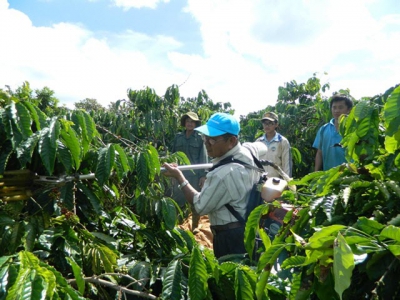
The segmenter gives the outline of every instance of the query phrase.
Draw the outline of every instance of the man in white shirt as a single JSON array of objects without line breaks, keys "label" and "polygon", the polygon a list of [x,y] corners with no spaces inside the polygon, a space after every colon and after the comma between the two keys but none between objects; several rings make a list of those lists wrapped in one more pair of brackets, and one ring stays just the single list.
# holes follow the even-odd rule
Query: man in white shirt
[{"label": "man in white shirt", "polygon": [[[259,138],[256,141],[264,143],[268,147],[268,151],[265,156],[261,157],[261,159],[270,161],[281,168],[289,177],[292,177],[292,158],[291,147],[289,142],[286,137],[277,132],[277,128],[279,125],[278,119],[278,115],[273,112],[268,112],[263,115],[262,121],[263,128],[265,133]],[[265,165],[264,168],[267,173],[269,177],[281,177],[279,173],[276,169],[269,165]]]}]

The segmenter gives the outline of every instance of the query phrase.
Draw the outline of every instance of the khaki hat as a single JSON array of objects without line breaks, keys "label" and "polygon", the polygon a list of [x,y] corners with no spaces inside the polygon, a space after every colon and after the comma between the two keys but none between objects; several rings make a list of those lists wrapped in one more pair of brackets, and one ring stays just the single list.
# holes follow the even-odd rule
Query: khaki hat
[{"label": "khaki hat", "polygon": [[278,122],[278,118],[277,114],[276,114],[273,112],[268,112],[263,115],[262,121],[265,120],[269,120],[273,122]]},{"label": "khaki hat", "polygon": [[181,119],[181,126],[184,127],[185,127],[185,123],[187,118],[189,118],[196,122],[196,126],[200,126],[201,124],[201,122],[197,114],[193,112],[188,112],[182,116]]}]

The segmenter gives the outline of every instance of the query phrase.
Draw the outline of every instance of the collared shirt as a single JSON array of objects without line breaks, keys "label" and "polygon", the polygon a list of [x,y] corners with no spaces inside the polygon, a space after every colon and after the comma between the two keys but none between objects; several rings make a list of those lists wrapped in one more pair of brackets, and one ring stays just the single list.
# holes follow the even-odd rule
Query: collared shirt
[{"label": "collared shirt", "polygon": [[[240,164],[236,163],[229,163],[215,169],[207,174],[205,183],[201,192],[194,196],[193,203],[197,213],[200,215],[204,215],[208,214],[211,225],[223,225],[229,223],[238,221],[224,205],[229,203],[240,215],[244,216],[245,214],[248,198],[253,185],[257,181],[259,174],[257,171],[247,168]],[[247,148],[243,147],[239,142],[236,146],[221,157],[212,160],[212,164],[216,164],[223,159],[231,155],[235,158],[253,166],[254,162],[250,152]]]},{"label": "collared shirt", "polygon": [[[281,167],[284,172],[290,177],[292,176],[292,156],[290,144],[288,140],[285,137],[278,133],[276,133],[274,137],[268,142],[267,138],[265,134],[256,140],[257,141],[262,142],[268,146],[268,152],[263,156],[259,159],[267,160],[272,162]],[[268,177],[280,177],[279,173],[276,169],[271,166],[264,166],[265,171],[268,172]]]},{"label": "collared shirt", "polygon": [[341,164],[346,162],[344,149],[339,145],[342,139],[341,135],[339,133],[336,129],[334,123],[334,118],[332,118],[329,123],[322,126],[318,131],[312,147],[322,151],[323,170],[328,170]]}]

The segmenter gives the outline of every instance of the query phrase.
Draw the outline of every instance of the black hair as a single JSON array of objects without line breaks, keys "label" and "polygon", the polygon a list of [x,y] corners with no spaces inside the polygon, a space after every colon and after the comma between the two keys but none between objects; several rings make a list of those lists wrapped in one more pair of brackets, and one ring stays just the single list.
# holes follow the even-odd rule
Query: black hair
[{"label": "black hair", "polygon": [[342,94],[334,94],[330,101],[330,108],[332,108],[333,103],[341,101],[344,101],[345,103],[345,104],[349,110],[353,107],[353,103],[349,96]]}]

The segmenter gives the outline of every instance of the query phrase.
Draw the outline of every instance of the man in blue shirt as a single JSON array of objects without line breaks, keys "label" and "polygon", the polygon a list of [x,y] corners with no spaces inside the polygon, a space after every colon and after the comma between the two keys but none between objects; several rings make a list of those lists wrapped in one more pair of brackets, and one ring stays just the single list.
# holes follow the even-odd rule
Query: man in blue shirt
[{"label": "man in blue shirt", "polygon": [[328,170],[341,164],[346,162],[344,149],[340,145],[342,138],[338,131],[339,127],[339,119],[341,115],[349,113],[353,107],[353,103],[347,95],[337,94],[331,98],[330,107],[333,117],[330,122],[322,126],[318,131],[312,147],[317,149],[315,160],[315,171],[324,170]]}]

